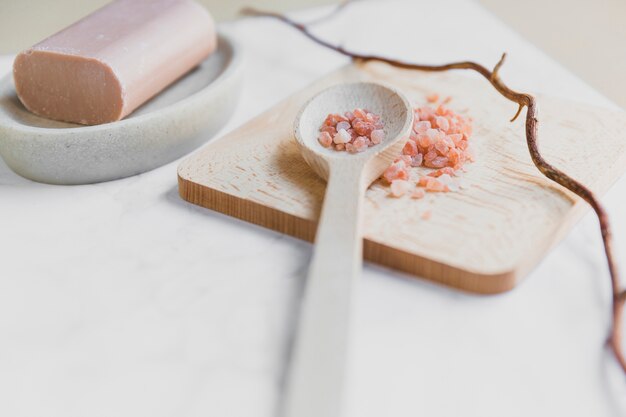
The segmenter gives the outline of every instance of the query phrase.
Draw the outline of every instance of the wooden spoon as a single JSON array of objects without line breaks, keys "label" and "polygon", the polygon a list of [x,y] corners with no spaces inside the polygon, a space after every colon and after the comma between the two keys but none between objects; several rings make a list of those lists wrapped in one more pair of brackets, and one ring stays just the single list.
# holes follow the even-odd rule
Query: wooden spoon
[{"label": "wooden spoon", "polygon": [[[353,289],[362,266],[361,206],[366,188],[378,177],[401,152],[412,128],[413,110],[407,99],[394,89],[376,83],[353,83],[333,86],[318,94],[305,104],[295,121],[295,136],[305,159],[315,172],[328,182],[316,236],[314,253],[310,267],[287,382],[283,417],[338,417],[342,414],[348,348],[350,315],[353,301]],[[328,114],[349,112],[356,108],[363,108],[381,116],[384,126],[385,138],[382,143],[356,154],[324,148],[318,142],[319,130]]]}]

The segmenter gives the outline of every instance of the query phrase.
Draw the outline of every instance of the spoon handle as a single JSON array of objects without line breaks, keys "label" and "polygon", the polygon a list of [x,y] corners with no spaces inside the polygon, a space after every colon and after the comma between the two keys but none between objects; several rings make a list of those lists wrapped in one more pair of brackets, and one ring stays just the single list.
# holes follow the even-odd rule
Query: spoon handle
[{"label": "spoon handle", "polygon": [[338,417],[342,414],[347,361],[350,321],[355,286],[362,264],[361,207],[365,189],[361,170],[354,166],[338,166],[331,169],[316,237],[313,257],[309,271],[293,351],[291,365],[288,375],[283,417]]}]

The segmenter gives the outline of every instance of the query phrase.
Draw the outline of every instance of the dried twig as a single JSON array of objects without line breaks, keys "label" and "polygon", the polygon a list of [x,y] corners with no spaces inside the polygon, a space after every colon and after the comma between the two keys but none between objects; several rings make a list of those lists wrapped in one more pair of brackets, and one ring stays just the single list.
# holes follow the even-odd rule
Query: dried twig
[{"label": "dried twig", "polygon": [[[532,95],[515,91],[507,86],[500,78],[498,73],[506,58],[505,53],[491,71],[480,64],[470,61],[455,62],[441,65],[426,65],[413,63],[391,58],[354,52],[325,40],[312,33],[306,25],[293,20],[282,14],[249,8],[244,8],[241,13],[249,16],[266,17],[275,19],[292,27],[317,44],[359,61],[379,61],[404,69],[438,72],[452,70],[472,70],[483,76],[502,95],[509,100],[518,104],[518,109],[511,121],[516,119],[526,106],[526,141],[533,162],[543,175],[574,193],[583,199],[592,207],[598,218],[610,275],[612,283],[612,323],[608,343],[621,367],[626,373],[626,359],[622,353],[621,338],[622,312],[626,298],[626,291],[622,289],[616,264],[613,257],[612,246],[612,240],[608,216],[594,193],[585,186],[550,164],[540,154],[537,143],[538,133],[538,108],[536,100]],[[331,15],[335,14],[338,10],[344,8],[351,0],[346,0]]]}]

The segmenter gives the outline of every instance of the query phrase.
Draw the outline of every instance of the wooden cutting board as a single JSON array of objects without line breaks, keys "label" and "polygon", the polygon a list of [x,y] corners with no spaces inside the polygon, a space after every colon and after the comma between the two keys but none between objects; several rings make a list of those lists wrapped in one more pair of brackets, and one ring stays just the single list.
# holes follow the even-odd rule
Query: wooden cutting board
[{"label": "wooden cutting board", "polygon": [[[302,104],[315,93],[332,84],[365,80],[384,82],[402,89],[411,101],[422,106],[429,93],[454,97],[449,106],[474,118],[473,144],[477,159],[462,176],[467,188],[458,192],[430,194],[423,200],[390,197],[384,181],[375,182],[367,192],[364,217],[364,255],[367,260],[418,276],[472,292],[497,293],[512,289],[564,235],[588,208],[578,197],[543,177],[531,163],[524,136],[524,114],[515,122],[509,123],[518,106],[502,98],[485,80],[462,73],[429,73],[397,69],[381,63],[372,62],[364,64],[351,64],[323,78],[201,150],[183,162],[178,169],[180,196],[189,202],[300,238],[313,241],[326,184],[304,162],[295,144],[292,131],[293,121]],[[563,169],[598,193],[604,193],[624,170],[626,139],[626,114],[547,97],[539,97],[539,147],[548,161]],[[421,219],[425,210],[433,213],[428,220]]]}]

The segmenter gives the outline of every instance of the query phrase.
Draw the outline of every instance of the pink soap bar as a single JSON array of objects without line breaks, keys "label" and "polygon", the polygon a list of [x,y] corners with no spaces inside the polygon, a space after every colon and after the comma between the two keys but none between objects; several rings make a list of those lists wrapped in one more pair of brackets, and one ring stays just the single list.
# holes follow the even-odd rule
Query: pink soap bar
[{"label": "pink soap bar", "polygon": [[16,91],[24,106],[35,114],[52,119],[89,125],[100,124],[119,120],[126,116],[197,65],[216,49],[217,39],[214,22],[207,10],[192,0],[117,0],[18,55],[15,60],[13,70]]}]

